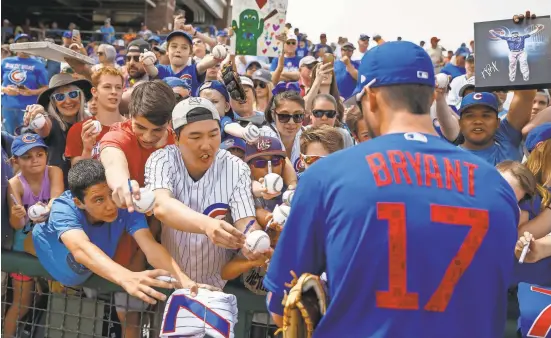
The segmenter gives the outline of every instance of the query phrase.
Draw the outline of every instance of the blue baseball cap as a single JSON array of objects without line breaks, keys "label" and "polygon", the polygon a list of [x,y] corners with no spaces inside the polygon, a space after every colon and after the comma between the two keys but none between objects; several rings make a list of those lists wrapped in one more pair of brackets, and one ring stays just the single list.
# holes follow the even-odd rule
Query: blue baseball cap
[{"label": "blue baseball cap", "polygon": [[282,92],[291,91],[295,91],[300,93],[301,90],[298,82],[288,82],[280,81],[274,88],[272,91],[272,95],[276,95]]},{"label": "blue baseball cap", "polygon": [[244,161],[248,162],[253,159],[260,156],[277,156],[286,157],[286,153],[283,147],[281,142],[278,138],[262,136],[258,140],[257,142],[251,143],[247,143],[246,148]]},{"label": "blue baseball cap", "polygon": [[220,146],[221,149],[228,150],[234,148],[240,149],[244,152],[246,151],[246,147],[247,147],[245,140],[242,139],[231,135],[228,135],[222,142]]},{"label": "blue baseball cap", "polygon": [[226,102],[230,102],[230,97],[228,92],[225,86],[222,82],[218,81],[206,81],[197,89],[196,96],[199,97],[201,92],[202,91],[206,89],[212,89],[217,91],[224,96]]},{"label": "blue baseball cap", "polygon": [[222,31],[218,31],[217,36],[222,37],[227,37],[228,35],[228,33],[224,30],[220,30]]},{"label": "blue baseball cap", "polygon": [[488,107],[498,113],[499,105],[498,98],[493,93],[485,92],[473,92],[475,93],[470,93],[463,97],[458,113],[461,115],[465,110],[471,107],[480,105]]},{"label": "blue baseball cap", "polygon": [[164,82],[172,88],[177,87],[181,87],[190,90],[192,88],[190,79],[184,78],[171,77],[167,77],[163,79]]},{"label": "blue baseball cap", "polygon": [[64,31],[62,37],[65,38],[70,38],[68,39],[72,38],[72,31]]},{"label": "blue baseball cap", "polygon": [[152,36],[147,39],[147,42],[155,41],[156,42],[159,44],[161,44],[161,40],[160,37],[159,37],[155,35]]},{"label": "blue baseball cap", "polygon": [[41,147],[47,149],[48,147],[44,142],[42,138],[36,134],[26,133],[15,138],[12,144],[11,150],[13,155],[18,156],[18,157],[23,155],[27,152],[33,148],[37,147]]},{"label": "blue baseball cap", "polygon": [[551,139],[551,122],[546,122],[548,123],[543,123],[537,126],[531,130],[528,134],[526,138],[525,144],[527,149],[530,153],[541,143],[547,140]]},{"label": "blue baseball cap", "polygon": [[175,30],[168,35],[166,39],[167,42],[171,40],[173,38],[177,36],[181,36],[187,39],[191,45],[193,44],[192,39],[192,38],[189,34],[182,30]]},{"label": "blue baseball cap", "polygon": [[366,85],[372,82],[371,87],[373,88],[386,86],[416,84],[425,85],[431,87],[435,87],[435,79],[434,68],[430,57],[423,48],[411,42],[405,41],[392,41],[373,48],[363,56],[358,72],[358,81],[353,96],[362,93]]},{"label": "blue baseball cap", "polygon": [[14,42],[16,42],[20,39],[26,38],[26,40],[27,38],[30,42],[31,38],[28,34],[23,33],[16,35],[16,37],[14,38]]}]

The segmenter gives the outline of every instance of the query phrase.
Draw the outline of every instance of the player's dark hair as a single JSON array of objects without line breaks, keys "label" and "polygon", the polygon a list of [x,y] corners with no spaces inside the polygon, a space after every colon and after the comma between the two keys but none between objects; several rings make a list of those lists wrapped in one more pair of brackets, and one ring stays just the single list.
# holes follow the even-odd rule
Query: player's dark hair
[{"label": "player's dark hair", "polygon": [[328,94],[321,93],[317,95],[316,96],[312,102],[312,108],[313,110],[316,104],[319,100],[324,100],[330,102],[333,106],[337,113],[336,117],[337,117],[335,125],[337,127],[342,127],[342,123],[344,112],[340,110],[337,101],[332,95]]},{"label": "player's dark hair", "polygon": [[143,117],[149,122],[157,126],[162,126],[171,120],[172,112],[176,104],[176,99],[172,88],[162,81],[160,80],[142,82],[133,88],[129,104],[129,113],[132,118]]},{"label": "player's dark hair", "polygon": [[306,152],[309,145],[313,143],[320,143],[327,152],[331,154],[344,148],[344,140],[342,135],[336,127],[332,127],[325,125],[321,125],[317,127],[312,127],[304,130],[300,138],[300,150],[302,154],[308,155]]},{"label": "player's dark hair", "polygon": [[265,117],[266,121],[270,124],[274,122],[274,118],[275,110],[281,105],[283,101],[290,101],[294,102],[298,104],[303,108],[305,108],[305,100],[301,97],[299,92],[293,91],[285,91],[273,96],[266,108],[265,113]]},{"label": "player's dark hair", "polygon": [[74,197],[78,198],[82,202],[84,201],[84,197],[87,189],[95,185],[106,182],[105,169],[100,161],[93,159],[83,159],[75,164],[68,172],[68,183],[69,189]]},{"label": "player's dark hair", "polygon": [[406,85],[400,85],[380,87],[379,88],[381,95],[387,105],[393,110],[405,110],[413,114],[420,115],[429,114],[431,105],[432,105],[434,92],[434,88],[429,86],[416,84],[408,84]]}]

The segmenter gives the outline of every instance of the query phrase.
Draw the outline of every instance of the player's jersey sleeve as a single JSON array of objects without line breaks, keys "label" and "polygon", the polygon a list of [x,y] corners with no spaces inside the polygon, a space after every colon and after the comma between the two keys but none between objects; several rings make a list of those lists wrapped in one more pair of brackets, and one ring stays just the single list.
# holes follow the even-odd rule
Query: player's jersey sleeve
[{"label": "player's jersey sleeve", "polygon": [[256,213],[252,193],[252,186],[250,169],[244,165],[244,169],[240,176],[239,181],[235,187],[233,192],[230,198],[229,205],[233,221],[236,221],[243,218],[250,217],[255,217]]},{"label": "player's jersey sleeve", "polygon": [[156,151],[148,158],[145,167],[145,185],[149,187],[151,190],[166,189],[174,193],[173,181],[174,183],[176,181],[174,167],[176,164],[172,155],[171,152],[172,145]]},{"label": "player's jersey sleeve", "polygon": [[[294,196],[291,211],[277,245],[264,281],[264,285],[271,293],[272,302],[276,305],[284,295],[284,291],[289,290],[284,284],[292,281],[291,270],[298,276],[306,272],[319,275],[325,271],[325,249],[324,244],[325,212],[321,183],[316,175],[317,171],[311,172],[312,167],[301,177],[301,181]],[[269,309],[274,313],[273,308],[269,304]]]}]

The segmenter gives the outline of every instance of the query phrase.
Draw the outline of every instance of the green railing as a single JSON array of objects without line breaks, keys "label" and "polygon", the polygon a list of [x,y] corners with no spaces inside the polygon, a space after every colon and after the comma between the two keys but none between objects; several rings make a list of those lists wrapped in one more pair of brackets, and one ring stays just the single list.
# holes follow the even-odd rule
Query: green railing
[{"label": "green railing", "polygon": [[[42,311],[46,318],[42,318],[42,324],[32,324],[38,329],[42,330],[39,334],[26,332],[18,333],[16,337],[42,337],[42,331],[45,337],[62,337],[105,336],[105,328],[102,327],[107,318],[111,318],[111,314],[105,311],[114,305],[113,298],[106,295],[119,291],[123,291],[121,287],[94,275],[81,286],[95,290],[100,295],[95,299],[87,298],[84,294],[43,292],[38,289],[32,292],[37,295],[48,294],[47,307],[41,307],[33,303],[29,308],[33,311]],[[239,310],[238,321],[234,330],[236,338],[269,337],[267,323],[263,323],[262,336],[251,334],[251,330],[254,326],[252,319],[254,313],[266,313],[265,297],[255,295],[237,283],[229,282],[223,292],[236,295]],[[3,250],[1,260],[3,273],[19,273],[31,277],[36,277],[42,280],[53,280],[35,257],[25,253],[7,251]],[[150,332],[159,327],[164,306],[144,312],[156,317],[156,324],[148,325]],[[8,296],[3,294],[2,301],[2,308],[11,306]],[[143,320],[139,320],[143,336],[154,337],[151,333],[146,334],[147,329],[143,329]],[[13,285],[7,294],[14,294]],[[24,322],[20,322],[18,326],[25,327]],[[37,299],[36,295],[33,299]]]}]

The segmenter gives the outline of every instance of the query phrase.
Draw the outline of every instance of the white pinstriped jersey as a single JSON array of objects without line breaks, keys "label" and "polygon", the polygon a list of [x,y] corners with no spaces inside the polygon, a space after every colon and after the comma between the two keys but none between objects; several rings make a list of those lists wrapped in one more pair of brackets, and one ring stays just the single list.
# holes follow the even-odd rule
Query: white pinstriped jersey
[{"label": "white pinstriped jersey", "polygon": [[[293,147],[291,152],[291,156],[290,160],[294,168],[297,173],[303,168],[300,157],[300,138],[304,129],[301,127],[298,131],[296,135],[293,143]],[[260,128],[260,136],[271,137],[277,138],[282,142],[282,147],[285,151],[285,147],[281,139],[279,132],[274,122],[271,125],[272,127],[265,125]]]},{"label": "white pinstriped jersey", "polygon": [[[226,219],[230,217],[234,221],[247,217],[255,217],[255,209],[252,194],[250,169],[243,161],[224,150],[219,150],[211,166],[200,180],[196,182],[189,175],[183,161],[179,148],[175,145],[170,145],[153,153],[147,161],[145,171],[145,184],[153,190],[160,189],[169,189],[174,197],[195,211],[217,219]],[[182,270],[194,281],[222,288],[226,282],[220,276],[222,267],[230,260],[234,252],[214,245],[206,235],[183,232],[163,225],[161,242],[179,264]]]},{"label": "white pinstriped jersey", "polygon": [[162,330],[160,336],[162,338],[175,336],[182,337],[191,337],[234,338],[234,326],[237,321],[238,311],[236,297],[231,294],[200,289],[196,297],[191,297],[188,289],[180,289],[175,291],[169,298],[163,315]]}]

